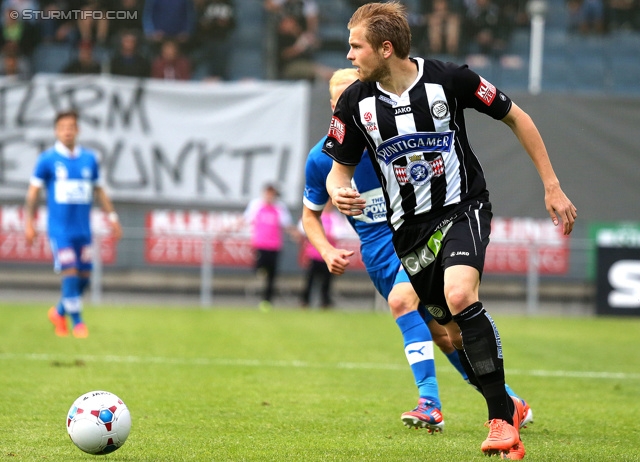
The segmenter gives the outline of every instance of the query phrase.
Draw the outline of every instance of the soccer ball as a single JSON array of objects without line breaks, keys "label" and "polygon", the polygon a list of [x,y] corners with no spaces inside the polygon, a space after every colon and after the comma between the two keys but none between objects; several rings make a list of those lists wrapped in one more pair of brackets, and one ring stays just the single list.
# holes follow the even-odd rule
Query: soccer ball
[{"label": "soccer ball", "polygon": [[84,394],[75,400],[68,413],[66,424],[68,433],[73,443],[80,449],[88,454],[101,455],[111,453],[123,445],[129,435],[131,427],[131,417],[128,409],[122,400],[112,393],[105,391],[93,391]]}]

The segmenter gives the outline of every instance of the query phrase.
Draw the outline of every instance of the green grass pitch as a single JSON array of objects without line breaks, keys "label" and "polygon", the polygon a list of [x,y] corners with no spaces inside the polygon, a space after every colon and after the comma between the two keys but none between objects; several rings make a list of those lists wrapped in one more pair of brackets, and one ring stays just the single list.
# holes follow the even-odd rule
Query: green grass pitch
[{"label": "green grass pitch", "polygon": [[[274,310],[266,314],[250,308],[195,308],[89,306],[84,314],[91,333],[88,339],[56,338],[46,316],[47,306],[0,303],[0,461],[81,461],[96,458],[81,452],[70,442],[65,429],[66,413],[76,397],[89,390],[104,389],[123,398],[132,413],[132,431],[126,444],[113,454],[97,457],[106,461],[485,461],[479,447],[487,434],[485,405],[479,394],[467,385],[439,351],[435,355],[446,427],[444,434],[432,435],[402,426],[399,414],[414,407],[418,397],[404,354],[400,332],[388,312]],[[504,346],[508,384],[531,404],[536,422],[521,432],[529,461],[640,461],[640,319],[528,317],[500,315],[495,317]]]}]

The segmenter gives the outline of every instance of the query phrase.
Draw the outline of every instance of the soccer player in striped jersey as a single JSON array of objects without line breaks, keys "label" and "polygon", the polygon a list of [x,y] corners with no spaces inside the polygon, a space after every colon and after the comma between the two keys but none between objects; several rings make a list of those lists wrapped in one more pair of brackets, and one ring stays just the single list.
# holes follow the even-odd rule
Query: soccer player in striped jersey
[{"label": "soccer player in striped jersey", "polygon": [[[402,414],[401,419],[408,427],[427,428],[430,432],[443,431],[444,424],[433,355],[433,343],[437,345],[465,380],[469,380],[459,359],[458,352],[453,346],[444,328],[440,326],[419,302],[417,295],[410,283],[406,273],[393,249],[391,231],[386,222],[386,208],[381,186],[373,171],[373,167],[365,150],[361,161],[354,171],[353,185],[366,200],[365,213],[347,219],[357,233],[361,242],[361,255],[368,273],[378,292],[387,300],[391,312],[403,336],[405,353],[412,370],[419,395],[418,407]],[[332,166],[332,159],[321,151],[327,137],[323,137],[311,150],[307,158],[305,169],[305,184],[303,200],[302,221],[307,237],[320,253],[331,272],[338,275],[343,274],[354,251],[336,248],[326,236],[321,217],[324,207],[329,198],[325,183]],[[333,110],[343,90],[357,80],[358,74],[356,68],[338,69],[329,82],[330,102]],[[533,421],[532,411],[524,400],[525,418],[519,424],[523,426]],[[507,390],[510,395],[520,398],[507,386]]]},{"label": "soccer player in striped jersey", "polygon": [[72,111],[58,113],[55,120],[56,141],[53,147],[43,152],[39,157],[30,181],[25,203],[25,237],[30,246],[36,236],[35,216],[40,190],[46,189],[48,216],[47,230],[53,256],[55,272],[61,272],[61,298],[56,306],[50,308],[48,315],[58,336],[68,336],[66,314],[72,319],[74,337],[83,338],[88,337],[88,329],[82,318],[82,295],[88,285],[92,266],[92,244],[90,224],[90,212],[95,197],[106,213],[115,239],[120,239],[122,231],[112,203],[104,190],[99,172],[99,165],[94,153],[76,144],[78,132],[78,115]]},{"label": "soccer player in striped jersey", "polygon": [[504,93],[467,67],[428,59],[409,57],[411,34],[404,5],[394,1],[387,3],[369,3],[358,8],[349,21],[349,51],[347,57],[358,70],[359,80],[345,90],[336,106],[323,150],[334,160],[325,184],[334,204],[346,216],[361,216],[367,202],[350,184],[364,149],[368,150],[375,172],[382,186],[387,208],[387,221],[393,232],[393,245],[421,301],[436,320],[445,327],[455,347],[463,352],[460,356],[470,381],[480,390],[487,404],[489,435],[481,446],[482,453],[520,460],[526,454],[518,429],[523,410],[522,403],[506,394],[502,345],[496,325],[479,300],[479,288],[492,215],[484,173],[466,135],[464,109],[471,108],[503,122],[510,127],[535,165],[544,186],[546,208],[555,225],[561,224],[566,235],[572,231],[578,212],[561,188],[542,139],[532,119]]}]

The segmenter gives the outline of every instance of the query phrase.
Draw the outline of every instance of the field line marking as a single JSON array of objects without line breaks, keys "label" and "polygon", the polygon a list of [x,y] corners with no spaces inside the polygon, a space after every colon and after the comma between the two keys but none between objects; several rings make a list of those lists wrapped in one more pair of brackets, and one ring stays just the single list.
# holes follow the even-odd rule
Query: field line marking
[{"label": "field line marking", "polygon": [[[175,357],[98,355],[65,355],[41,353],[0,353],[0,360],[60,361],[71,363],[78,360],[101,362],[124,363],[214,366],[238,366],[261,367],[346,369],[383,370],[405,370],[408,366],[396,364],[339,362],[335,363],[317,363],[295,360],[274,360],[207,358],[185,358]],[[607,372],[591,371],[567,371],[506,369],[505,372],[509,375],[545,377],[600,379],[640,380],[640,373]],[[440,368],[439,373],[455,373],[454,370]]]}]

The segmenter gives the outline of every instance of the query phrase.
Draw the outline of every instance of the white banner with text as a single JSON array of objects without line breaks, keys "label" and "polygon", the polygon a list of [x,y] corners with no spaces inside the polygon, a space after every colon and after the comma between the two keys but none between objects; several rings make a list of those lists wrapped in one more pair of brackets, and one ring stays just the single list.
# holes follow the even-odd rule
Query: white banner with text
[{"label": "white banner with text", "polygon": [[0,197],[7,199],[23,198],[38,155],[54,143],[53,121],[57,112],[74,108],[80,115],[79,143],[99,154],[106,189],[114,200],[153,203],[201,203],[213,206],[244,206],[250,199],[259,195],[265,182],[274,182],[280,186],[283,200],[290,206],[298,206],[304,179],[304,163],[308,150],[308,119],[310,88],[308,82],[249,82],[206,84],[199,82],[179,82],[106,76],[78,76],[38,75],[28,82],[0,79]]}]

